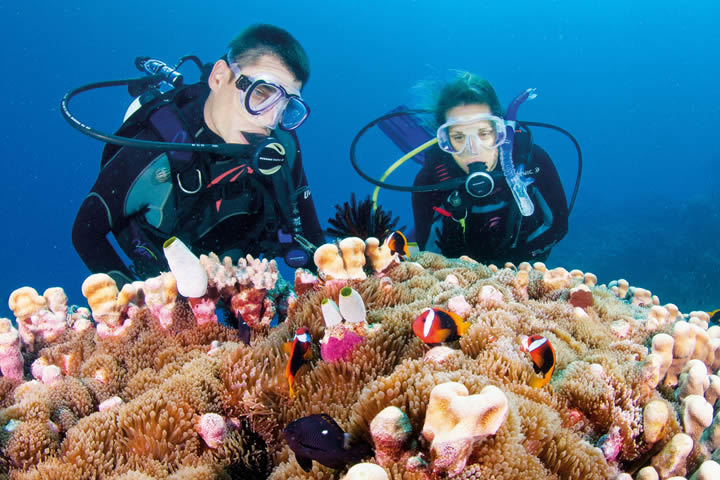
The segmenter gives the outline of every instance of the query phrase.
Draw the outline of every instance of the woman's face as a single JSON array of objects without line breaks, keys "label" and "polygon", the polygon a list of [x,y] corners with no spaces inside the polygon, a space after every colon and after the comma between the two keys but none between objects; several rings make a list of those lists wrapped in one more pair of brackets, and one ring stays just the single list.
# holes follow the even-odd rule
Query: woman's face
[{"label": "woman's face", "polygon": [[[484,162],[487,171],[492,171],[498,164],[498,148],[487,149],[483,148],[464,148],[469,135],[476,135],[478,139],[484,143],[495,144],[494,128],[490,121],[481,120],[471,124],[449,126],[449,137],[454,148],[461,152],[452,155],[456,163],[467,173],[469,172],[468,164],[479,162]],[[446,112],[446,119],[461,117],[468,117],[480,114],[491,114],[491,110],[488,104],[467,104],[454,107]]]}]

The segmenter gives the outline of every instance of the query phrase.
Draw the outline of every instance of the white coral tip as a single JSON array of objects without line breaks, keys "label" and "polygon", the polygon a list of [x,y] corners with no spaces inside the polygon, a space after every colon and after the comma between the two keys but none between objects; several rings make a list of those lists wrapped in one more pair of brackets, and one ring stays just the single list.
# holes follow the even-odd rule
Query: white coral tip
[{"label": "white coral tip", "polygon": [[342,317],[338,306],[332,299],[326,298],[322,300],[321,308],[326,327],[329,328],[342,322]]},{"label": "white coral tip", "polygon": [[349,322],[354,323],[364,323],[366,320],[366,309],[362,298],[359,293],[350,287],[345,287],[340,291],[339,302],[339,309],[343,318]]}]

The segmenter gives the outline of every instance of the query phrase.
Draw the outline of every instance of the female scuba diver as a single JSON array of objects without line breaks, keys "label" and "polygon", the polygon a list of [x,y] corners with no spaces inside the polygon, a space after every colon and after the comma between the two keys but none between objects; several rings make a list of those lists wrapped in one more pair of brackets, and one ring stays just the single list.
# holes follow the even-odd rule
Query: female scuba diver
[{"label": "female scuba diver", "polygon": [[468,256],[482,263],[502,265],[506,262],[545,261],[553,246],[566,235],[568,227],[568,207],[560,178],[548,154],[532,142],[529,132],[520,130],[515,120],[517,109],[523,101],[534,96],[533,89],[529,89],[513,101],[504,116],[498,97],[489,82],[470,73],[466,73],[442,88],[433,112],[437,126],[437,144],[426,150],[424,164],[414,181],[414,187],[439,184],[453,179],[468,178],[464,183],[455,182],[456,187],[449,190],[413,191],[412,202],[417,242],[421,250],[437,252],[449,257]]}]

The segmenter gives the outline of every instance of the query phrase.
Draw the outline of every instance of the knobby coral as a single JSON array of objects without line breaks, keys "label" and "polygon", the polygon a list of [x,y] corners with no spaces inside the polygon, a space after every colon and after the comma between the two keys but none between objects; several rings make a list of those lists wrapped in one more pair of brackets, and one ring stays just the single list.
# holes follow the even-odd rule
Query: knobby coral
[{"label": "knobby coral", "polygon": [[[591,479],[624,478],[630,473],[657,478],[713,472],[720,453],[720,417],[714,407],[720,395],[720,330],[698,311],[685,316],[670,304],[662,306],[650,293],[622,282],[598,286],[593,275],[529,265],[496,267],[424,253],[406,262],[393,261],[371,275],[326,275],[328,282],[317,282],[308,271],[296,276],[298,297],[293,296],[271,262],[245,258],[237,266],[213,256],[200,258],[209,280],[203,298],[183,298],[170,273],[119,291],[106,276],[92,277],[86,286],[96,324],[66,305],[64,295],[52,289],[43,296],[24,288],[12,297],[21,331],[24,370],[15,365],[9,378],[0,378],[1,478],[144,478],[338,478],[343,473],[314,462],[309,473],[300,468],[280,432],[289,422],[312,414],[329,413],[353,441],[372,441],[377,454],[364,460],[373,465],[352,470],[350,478],[364,471],[393,478]],[[452,311],[472,325],[460,339],[432,349],[413,334],[412,323],[428,306]],[[554,349],[556,364],[550,382],[539,389],[532,386],[538,364],[521,349],[521,338],[534,335],[547,339]],[[308,358],[295,374],[292,399],[285,376],[288,357],[283,347],[300,327],[306,327],[313,341]],[[380,243],[353,240],[338,251],[346,271],[351,255],[362,273],[365,256]],[[219,320],[214,307],[220,301],[253,329],[250,338]],[[339,355],[320,354],[323,345],[361,327],[362,341],[347,343]],[[277,311],[280,324],[269,327]]]}]

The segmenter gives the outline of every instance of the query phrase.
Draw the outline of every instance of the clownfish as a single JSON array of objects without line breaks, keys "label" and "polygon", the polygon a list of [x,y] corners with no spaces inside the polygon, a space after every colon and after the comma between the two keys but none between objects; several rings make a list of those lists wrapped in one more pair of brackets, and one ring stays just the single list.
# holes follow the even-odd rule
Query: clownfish
[{"label": "clownfish", "polygon": [[390,234],[385,241],[386,246],[392,251],[390,252],[397,253],[402,259],[409,256],[408,242],[406,238],[403,233],[398,230]]},{"label": "clownfish", "polygon": [[294,377],[297,372],[304,363],[311,358],[312,354],[311,347],[311,337],[307,327],[300,327],[297,331],[292,341],[284,343],[284,351],[290,355],[286,368],[285,374],[288,380],[290,395],[291,398],[295,396],[293,385]]},{"label": "clownfish", "polygon": [[415,334],[425,343],[431,345],[435,345],[456,340],[461,336],[465,334],[472,323],[466,322],[457,314],[438,308],[426,308],[415,320],[412,327]]},{"label": "clownfish", "polygon": [[556,363],[556,358],[554,349],[548,339],[540,335],[533,335],[529,336],[523,336],[521,340],[521,350],[526,353],[529,353],[533,364],[534,372],[539,375],[530,380],[529,385],[535,388],[541,388],[549,382],[553,374]]}]

